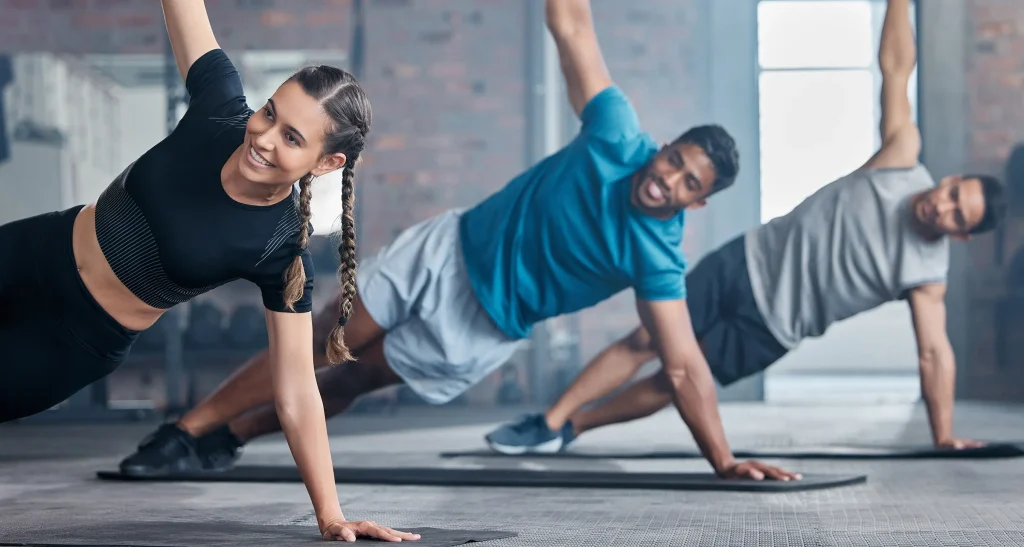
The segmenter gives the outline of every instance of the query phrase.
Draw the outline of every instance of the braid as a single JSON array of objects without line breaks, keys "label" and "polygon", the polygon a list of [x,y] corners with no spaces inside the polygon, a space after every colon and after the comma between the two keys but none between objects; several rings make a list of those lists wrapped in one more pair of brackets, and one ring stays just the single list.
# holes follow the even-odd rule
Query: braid
[{"label": "braid", "polygon": [[[301,255],[296,255],[286,273],[286,283],[284,291],[284,299],[286,307],[289,311],[294,311],[294,305],[303,295],[306,282],[306,276]],[[300,229],[298,245],[302,249],[306,249],[309,241],[309,224],[311,217],[311,187],[313,178],[312,174],[307,174],[299,180],[300,193],[298,205],[300,220]]]},{"label": "braid", "polygon": [[353,76],[339,68],[321,65],[302,68],[289,79],[298,82],[309,96],[317,100],[330,120],[331,124],[325,134],[322,155],[342,154],[344,163],[342,167],[342,192],[341,239],[338,249],[340,257],[338,276],[341,287],[338,322],[327,340],[326,355],[330,363],[336,364],[353,359],[344,339],[344,328],[351,318],[357,294],[356,228],[354,218],[354,167],[366,145],[366,136],[370,129],[372,114],[368,98]]},{"label": "braid", "polygon": [[[342,188],[343,212],[342,214],[341,241],[338,248],[340,259],[338,275],[341,284],[340,311],[338,323],[331,334],[327,350],[327,355],[330,362],[336,364],[341,362],[354,360],[347,347],[344,340],[344,326],[351,316],[353,308],[353,302],[356,296],[356,274],[357,270],[354,211],[354,173],[350,165],[343,167]],[[356,158],[349,160],[354,163]]]}]

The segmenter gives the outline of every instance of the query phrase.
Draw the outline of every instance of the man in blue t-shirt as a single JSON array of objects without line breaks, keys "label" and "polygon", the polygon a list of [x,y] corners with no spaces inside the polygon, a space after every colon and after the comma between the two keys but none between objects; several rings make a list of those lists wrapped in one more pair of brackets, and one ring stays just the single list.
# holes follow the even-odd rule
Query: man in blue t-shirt
[{"label": "man in blue t-shirt", "polygon": [[[547,0],[547,22],[556,42],[571,104],[583,122],[580,132],[568,145],[520,175],[483,202],[467,210],[452,210],[408,228],[390,245],[360,269],[357,282],[359,297],[344,337],[359,361],[320,370],[320,392],[329,415],[343,411],[356,397],[385,386],[404,383],[430,404],[443,404],[455,398],[506,362],[538,321],[590,307],[630,287],[636,292],[638,311],[668,369],[676,372],[679,409],[704,446],[722,446],[723,440],[712,438],[717,416],[697,414],[715,394],[707,364],[692,333],[685,297],[686,264],[681,248],[685,210],[703,206],[707,197],[733,184],[739,168],[734,140],[719,126],[691,128],[671,144],[660,147],[641,128],[632,104],[610,78],[598,44],[587,0]],[[263,357],[259,356],[177,424],[167,424],[121,465],[125,472],[143,474],[200,466],[214,469],[231,463],[240,444],[259,435],[279,430]],[[757,474],[758,464],[721,460],[718,472],[724,476]],[[338,318],[333,304],[318,320],[317,352]]]}]

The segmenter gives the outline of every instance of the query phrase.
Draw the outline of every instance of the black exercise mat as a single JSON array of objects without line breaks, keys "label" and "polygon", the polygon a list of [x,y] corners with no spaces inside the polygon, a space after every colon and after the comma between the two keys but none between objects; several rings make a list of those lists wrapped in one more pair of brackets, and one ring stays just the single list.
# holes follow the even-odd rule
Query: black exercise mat
[{"label": "black exercise mat", "polygon": [[[335,469],[336,483],[443,486],[604,488],[675,490],[751,491],[756,492],[786,492],[830,488],[867,482],[865,475],[850,475],[805,474],[803,479],[791,481],[740,479],[722,479],[710,473],[577,472],[579,471],[503,469],[398,468],[343,467]],[[97,477],[107,480],[191,482],[302,482],[298,470],[293,466],[239,466],[229,471],[213,473],[185,473],[153,478],[130,477],[114,471],[99,471]]]},{"label": "black exercise mat", "polygon": [[[1024,443],[992,443],[982,447],[957,450],[936,448],[932,446],[897,446],[841,445],[778,447],[735,450],[733,454],[738,458],[845,459],[984,459],[1024,457]],[[686,450],[642,451],[579,451],[569,450],[555,453],[539,454],[507,455],[487,449],[469,451],[444,452],[439,455],[444,458],[475,457],[530,458],[625,459],[682,459],[703,457],[699,452]]]},{"label": "black exercise mat", "polygon": [[[72,526],[56,529],[48,524],[46,528],[22,533],[5,533],[5,542],[12,536],[29,541],[20,543],[0,542],[0,546],[37,547],[146,547],[188,547],[214,545],[284,547],[296,545],[324,545],[315,524],[304,526],[273,526],[223,522],[181,522],[107,523],[100,525]],[[515,532],[452,530],[424,527],[411,527],[391,526],[402,531],[421,534],[421,539],[409,543],[418,547],[451,547],[503,539],[518,536]],[[355,543],[391,544],[372,538],[359,538]],[[385,525],[396,524],[381,522]]]}]

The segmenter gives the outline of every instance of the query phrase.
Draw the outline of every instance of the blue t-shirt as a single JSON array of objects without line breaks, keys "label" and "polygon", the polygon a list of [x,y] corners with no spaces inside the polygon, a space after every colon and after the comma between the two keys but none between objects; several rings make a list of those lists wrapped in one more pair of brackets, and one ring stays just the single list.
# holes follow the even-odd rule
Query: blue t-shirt
[{"label": "blue t-shirt", "polygon": [[581,115],[582,127],[578,136],[564,148],[513,179],[508,185],[461,216],[460,237],[468,276],[478,298],[498,327],[512,338],[527,338],[535,322],[590,307],[631,286],[644,301],[684,299],[686,262],[681,249],[684,220],[683,212],[663,221],[644,214],[631,203],[631,176],[654,156],[659,149],[653,139],[640,129],[638,118],[630,102],[618,87],[612,86],[597,94],[585,107]]}]

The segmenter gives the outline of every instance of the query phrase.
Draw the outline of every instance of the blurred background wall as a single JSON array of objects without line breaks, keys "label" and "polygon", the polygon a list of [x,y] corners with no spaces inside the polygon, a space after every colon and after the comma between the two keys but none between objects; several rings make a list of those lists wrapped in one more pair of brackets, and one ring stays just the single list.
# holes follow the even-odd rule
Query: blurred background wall
[{"label": "blurred background wall", "polygon": [[[472,206],[570,138],[578,125],[565,100],[556,54],[544,27],[542,1],[497,0],[207,0],[216,35],[241,72],[251,107],[258,107],[290,73],[308,63],[332,63],[357,73],[371,98],[374,114],[371,143],[357,171],[359,255],[368,258],[406,227],[449,208]],[[691,263],[738,234],[787,211],[813,191],[862,163],[877,146],[879,73],[875,56],[885,3],[880,0],[592,0],[598,34],[612,76],[631,98],[646,129],[659,141],[669,141],[694,124],[720,123],[732,132],[741,147],[740,183],[688,217],[684,248]],[[159,3],[152,0],[0,0],[0,223],[93,200],[124,166],[164,136],[184,110],[182,84],[169,58]],[[911,85],[912,105],[923,132],[923,160],[937,178],[959,170],[1000,175],[1016,188],[1024,168],[1024,3],[998,0],[923,2],[917,15],[921,63]],[[257,290],[235,282],[176,310],[140,341],[131,361],[88,397],[111,406],[181,407],[196,401],[265,341]],[[954,247],[948,317],[959,364],[959,397],[991,400],[1024,399],[1024,375],[1015,334],[1024,324],[1024,207],[1016,202],[1005,230]],[[918,397],[915,348],[906,304],[894,303],[837,325],[823,338],[807,342],[765,374],[721,391],[724,401],[854,400],[912,400]],[[582,313],[550,321],[509,364],[456,403],[471,405],[545,403],[558,394],[591,356],[638,325],[631,293],[625,293]],[[325,180],[314,190],[318,302],[333,292],[334,247],[328,236],[340,211],[340,181]],[[382,397],[405,404],[419,403],[400,390]]]}]

